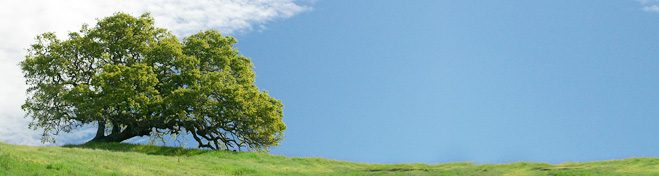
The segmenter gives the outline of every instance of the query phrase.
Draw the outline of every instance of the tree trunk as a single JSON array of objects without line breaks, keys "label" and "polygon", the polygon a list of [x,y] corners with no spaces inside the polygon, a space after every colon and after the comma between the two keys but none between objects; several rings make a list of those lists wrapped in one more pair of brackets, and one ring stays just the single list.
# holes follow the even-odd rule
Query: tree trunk
[{"label": "tree trunk", "polygon": [[99,128],[97,131],[96,137],[89,141],[92,142],[121,142],[128,139],[139,136],[142,136],[149,135],[151,131],[152,130],[148,128],[144,129],[136,129],[130,126],[123,130],[117,130],[119,125],[113,124],[113,128],[112,133],[106,136],[105,133],[105,122],[99,122]]},{"label": "tree trunk", "polygon": [[106,125],[105,121],[103,121],[99,120],[98,123],[98,128],[97,132],[95,136],[92,140],[92,141],[99,140],[105,137],[105,123]]}]

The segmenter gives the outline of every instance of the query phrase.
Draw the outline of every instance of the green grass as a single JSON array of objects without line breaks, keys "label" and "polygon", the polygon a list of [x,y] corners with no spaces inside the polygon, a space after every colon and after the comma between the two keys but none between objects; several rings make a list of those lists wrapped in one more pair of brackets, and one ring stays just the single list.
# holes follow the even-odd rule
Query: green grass
[{"label": "green grass", "polygon": [[636,158],[608,161],[577,163],[566,163],[555,165],[543,163],[520,162],[516,163],[476,165],[472,163],[452,163],[428,165],[424,164],[372,164],[338,161],[319,158],[301,158],[277,156],[259,153],[242,153],[219,151],[211,151],[144,145],[138,145],[118,143],[93,143],[60,147],[37,147],[14,145],[0,143],[0,175],[157,175],[659,175],[659,158]]}]

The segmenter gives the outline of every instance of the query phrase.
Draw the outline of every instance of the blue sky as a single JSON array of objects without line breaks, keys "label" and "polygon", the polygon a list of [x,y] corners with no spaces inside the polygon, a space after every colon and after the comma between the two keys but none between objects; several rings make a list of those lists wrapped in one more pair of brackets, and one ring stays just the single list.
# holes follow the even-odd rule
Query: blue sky
[{"label": "blue sky", "polygon": [[[239,40],[236,48],[253,61],[259,87],[283,102],[286,126],[285,140],[270,153],[277,155],[304,157],[320,157],[339,160],[375,163],[438,163],[468,161],[480,163],[501,163],[528,161],[553,163],[618,159],[633,157],[659,157],[659,129],[659,34],[659,1],[650,0],[586,1],[399,1],[335,1],[320,0],[299,2],[300,8],[281,12],[282,15],[256,20],[245,20],[253,26],[232,28],[228,32]],[[71,30],[79,29],[77,24]]]},{"label": "blue sky", "polygon": [[606,160],[633,157],[658,157],[659,92],[659,14],[643,10],[638,2],[630,1],[448,1],[317,1],[313,11],[269,25],[267,31],[239,35],[237,48],[245,55],[252,58],[256,66],[257,85],[285,103],[286,140],[271,153],[289,156],[320,157],[342,160],[381,163],[422,162],[429,163],[467,161],[498,163],[525,161],[551,162]]}]

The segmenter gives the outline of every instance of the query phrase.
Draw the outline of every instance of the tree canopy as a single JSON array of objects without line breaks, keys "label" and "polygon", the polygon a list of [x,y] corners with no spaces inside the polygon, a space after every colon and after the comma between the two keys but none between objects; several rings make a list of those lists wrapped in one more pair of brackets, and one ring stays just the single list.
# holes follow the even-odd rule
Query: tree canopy
[{"label": "tree canopy", "polygon": [[121,12],[112,16],[99,20],[95,26],[84,25],[79,32],[70,32],[66,40],[57,39],[55,33],[46,33],[36,37],[36,42],[29,49],[25,60],[20,63],[28,88],[28,97],[22,107],[33,120],[29,127],[44,130],[41,142],[54,142],[53,136],[63,132],[70,132],[87,124],[98,125],[98,130],[92,141],[119,142],[135,137],[162,134],[189,134],[203,147],[217,150],[244,149],[262,151],[277,145],[283,138],[283,131],[287,128],[283,122],[283,104],[255,86],[255,74],[250,59],[241,55],[233,46],[237,41],[234,37],[220,35],[219,31],[211,30],[203,31],[180,40],[166,29],[154,27],[154,20],[147,13],[137,18]]}]

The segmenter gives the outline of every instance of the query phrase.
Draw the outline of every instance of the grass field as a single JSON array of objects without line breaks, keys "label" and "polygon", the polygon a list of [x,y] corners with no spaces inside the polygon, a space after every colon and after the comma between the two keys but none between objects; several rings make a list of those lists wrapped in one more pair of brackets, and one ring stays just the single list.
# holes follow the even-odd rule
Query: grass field
[{"label": "grass field", "polygon": [[211,151],[155,146],[112,143],[96,143],[58,147],[38,147],[14,145],[0,143],[0,175],[179,175],[659,175],[659,158],[633,158],[620,160],[577,163],[566,163],[555,165],[543,163],[520,162],[516,163],[476,165],[471,163],[421,164],[372,164],[338,161],[319,158],[300,158],[277,156],[259,153],[242,153],[218,151]]}]

